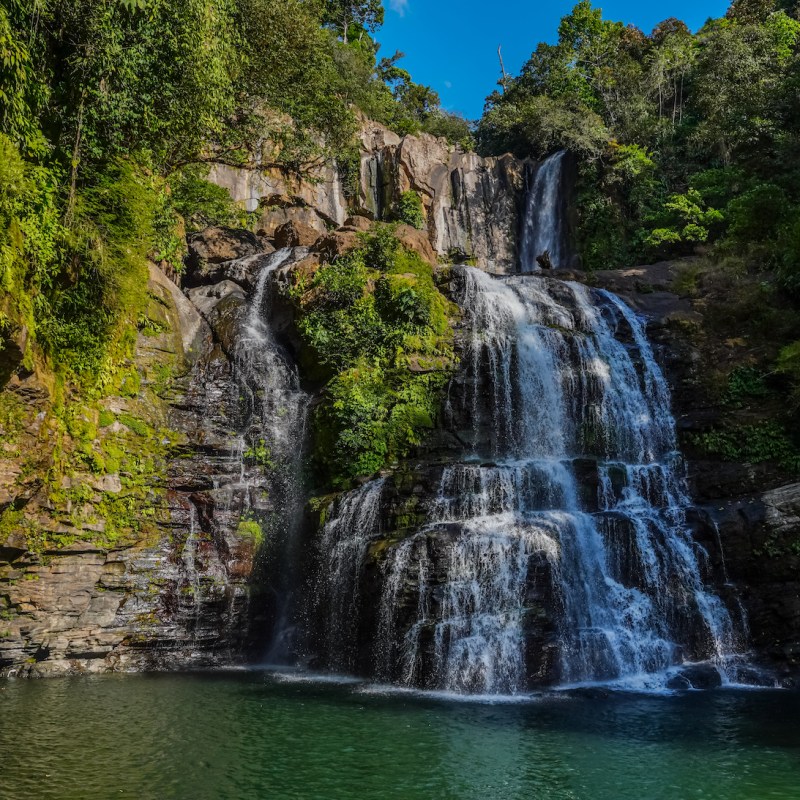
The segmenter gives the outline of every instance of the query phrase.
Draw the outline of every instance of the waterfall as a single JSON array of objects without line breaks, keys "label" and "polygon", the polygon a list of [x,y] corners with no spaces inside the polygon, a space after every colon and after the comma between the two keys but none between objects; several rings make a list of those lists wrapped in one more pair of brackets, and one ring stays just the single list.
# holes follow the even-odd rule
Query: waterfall
[{"label": "waterfall", "polygon": [[275,271],[303,257],[307,251],[302,248],[285,248],[265,257],[240,328],[234,357],[236,401],[240,409],[241,427],[236,456],[239,462],[239,489],[237,493],[239,520],[260,525],[266,542],[268,585],[274,596],[271,613],[275,619],[267,659],[273,662],[284,661],[291,656],[293,628],[292,618],[293,596],[297,581],[294,571],[298,560],[295,553],[304,499],[301,472],[309,397],[301,388],[297,367],[291,356],[276,337],[272,322]]},{"label": "waterfall", "polygon": [[565,257],[564,248],[563,215],[561,205],[561,192],[564,151],[559,151],[534,168],[529,168],[526,178],[527,188],[520,240],[520,271],[526,273],[539,271],[541,267],[537,259],[546,253],[553,268],[564,266],[563,262]]},{"label": "waterfall", "polygon": [[[442,467],[438,488],[427,509],[427,523],[398,539],[381,539],[379,504],[385,481],[374,482],[340,500],[325,528],[322,548],[328,570],[328,651],[345,642],[371,646],[375,675],[405,685],[472,694],[517,694],[540,682],[575,684],[598,682],[648,689],[663,688],[681,665],[702,661],[717,670],[723,682],[737,679],[737,632],[726,606],[703,582],[705,553],[692,539],[685,520],[689,501],[670,406],[670,392],[638,318],[618,297],[580,285],[534,276],[496,279],[474,268],[457,268],[457,300],[467,315],[463,392],[450,399],[455,426],[464,445],[463,462]],[[364,636],[359,599],[365,566],[377,560],[383,574],[373,636]]]},{"label": "waterfall", "polygon": [[317,582],[318,588],[316,614],[325,620],[327,664],[332,668],[341,671],[352,671],[356,665],[359,609],[359,594],[362,582],[361,575],[372,538],[380,531],[380,504],[385,481],[379,478],[342,497],[331,511],[331,517],[322,530],[320,573]]}]

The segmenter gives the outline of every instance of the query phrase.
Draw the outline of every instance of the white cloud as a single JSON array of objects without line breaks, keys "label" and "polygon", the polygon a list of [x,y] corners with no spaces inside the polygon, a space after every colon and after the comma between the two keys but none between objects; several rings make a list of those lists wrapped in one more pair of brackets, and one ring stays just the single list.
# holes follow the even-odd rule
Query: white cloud
[{"label": "white cloud", "polygon": [[451,89],[453,84],[449,81],[445,81],[444,84],[444,85],[447,89]]},{"label": "white cloud", "polygon": [[390,8],[401,16],[404,16],[407,9],[409,0],[390,0]]}]

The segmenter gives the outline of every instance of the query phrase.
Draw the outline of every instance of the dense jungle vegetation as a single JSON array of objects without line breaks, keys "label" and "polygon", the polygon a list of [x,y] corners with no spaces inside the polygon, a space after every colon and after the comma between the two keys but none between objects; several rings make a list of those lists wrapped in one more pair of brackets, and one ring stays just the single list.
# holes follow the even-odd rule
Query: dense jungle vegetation
[{"label": "dense jungle vegetation", "polygon": [[777,271],[786,288],[800,288],[800,209],[798,144],[800,140],[800,21],[774,0],[735,0],[725,18],[708,21],[696,35],[677,19],[664,20],[648,36],[631,25],[603,20],[601,11],[584,0],[560,23],[557,45],[539,44],[520,74],[488,99],[486,112],[478,127],[480,150],[542,157],[561,147],[578,155],[581,167],[579,208],[581,248],[585,268],[603,268],[692,253],[700,244],[715,243],[720,251],[751,255]]},{"label": "dense jungle vegetation", "polygon": [[352,158],[359,112],[404,133],[425,129],[460,140],[471,135],[465,121],[441,111],[435,91],[414,82],[398,64],[401,54],[381,59],[373,35],[384,17],[379,0],[74,0],[7,0],[0,5],[0,328],[6,351],[24,330],[23,357],[30,368],[37,359],[69,383],[91,392],[116,389],[118,366],[131,351],[146,298],[147,259],[181,265],[186,229],[213,223],[235,223],[241,215],[223,191],[203,180],[210,162],[246,164],[258,153],[264,161],[299,173],[325,157]]},{"label": "dense jungle vegetation", "polygon": [[315,466],[326,482],[346,489],[353,478],[370,475],[419,446],[438,418],[441,393],[451,377],[455,363],[450,319],[458,313],[436,286],[433,268],[420,255],[400,245],[391,226],[380,226],[361,237],[360,245],[309,276],[297,272],[290,293],[296,305],[300,333],[307,348],[305,370],[326,385],[325,398],[315,413]]}]

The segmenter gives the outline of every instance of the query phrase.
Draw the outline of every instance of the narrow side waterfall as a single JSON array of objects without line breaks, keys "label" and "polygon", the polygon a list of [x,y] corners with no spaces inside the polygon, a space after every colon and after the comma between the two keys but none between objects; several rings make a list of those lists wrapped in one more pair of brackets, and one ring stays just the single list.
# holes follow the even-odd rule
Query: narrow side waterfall
[{"label": "narrow side waterfall", "polygon": [[[467,317],[464,375],[450,399],[452,426],[465,446],[460,462],[438,467],[438,486],[426,508],[427,522],[387,539],[381,529],[388,484],[377,480],[342,498],[331,512],[322,547],[328,571],[328,650],[353,648],[357,639],[371,651],[371,671],[381,679],[410,686],[472,694],[517,694],[537,685],[603,683],[646,689],[664,688],[683,665],[702,662],[724,682],[737,680],[739,637],[726,606],[704,583],[705,552],[691,538],[686,521],[688,498],[667,387],[639,319],[619,298],[604,292],[543,277],[497,279],[470,267],[457,268],[457,299]],[[364,571],[374,562],[380,589],[375,597],[360,601]],[[331,665],[352,669],[351,658]]]},{"label": "narrow side waterfall", "polygon": [[529,168],[526,178],[527,187],[520,239],[520,272],[525,273],[536,272],[542,269],[538,258],[546,259],[552,268],[564,267],[565,251],[563,224],[564,215],[561,206],[562,171],[565,152],[561,151],[551,156],[537,166]]},{"label": "narrow side waterfall", "polygon": [[274,621],[268,660],[278,662],[289,658],[294,629],[291,614],[294,591],[298,583],[294,571],[298,560],[294,551],[298,544],[298,532],[304,500],[301,472],[309,396],[301,389],[297,367],[291,356],[276,338],[272,323],[275,272],[281,267],[302,257],[307,252],[302,248],[285,248],[264,258],[237,338],[234,363],[241,423],[238,457],[240,470],[239,490],[236,494],[241,523],[258,525],[265,536],[268,560],[266,581],[274,595],[270,606]]}]

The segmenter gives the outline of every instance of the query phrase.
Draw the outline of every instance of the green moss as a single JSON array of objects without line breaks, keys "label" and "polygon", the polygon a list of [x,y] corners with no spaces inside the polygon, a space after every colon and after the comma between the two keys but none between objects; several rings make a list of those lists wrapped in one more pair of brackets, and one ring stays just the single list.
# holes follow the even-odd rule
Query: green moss
[{"label": "green moss", "polygon": [[119,421],[135,434],[140,437],[145,438],[152,436],[153,432],[149,425],[127,413],[119,414]]},{"label": "green moss", "polygon": [[254,519],[245,517],[240,520],[237,529],[237,535],[242,538],[251,539],[255,543],[256,547],[260,547],[263,543],[264,539],[264,532],[259,522]]},{"label": "green moss", "polygon": [[120,396],[128,398],[134,398],[139,395],[141,388],[141,377],[138,370],[133,367],[122,372],[119,377],[117,391]]},{"label": "green moss", "polygon": [[270,469],[274,468],[275,464],[272,458],[271,450],[268,446],[266,440],[262,438],[243,453],[243,457],[248,461],[259,466],[263,469]]},{"label": "green moss", "polygon": [[773,420],[755,424],[733,425],[726,428],[691,437],[691,442],[706,454],[720,457],[725,460],[755,463],[774,461],[780,464],[782,468],[794,473],[800,473],[800,450],[792,440],[783,426]]},{"label": "green moss", "polygon": [[389,226],[381,226],[362,238],[362,246],[319,269],[310,282],[298,282],[290,292],[298,310],[298,326],[307,348],[303,358],[313,377],[326,385],[323,400],[314,414],[315,460],[322,481],[343,488],[358,476],[368,476],[401,457],[424,440],[425,432],[433,427],[439,411],[442,390],[455,369],[451,319],[457,312],[435,285],[433,268],[417,254],[401,246]]},{"label": "green moss", "polygon": [[0,541],[5,541],[10,535],[20,532],[24,517],[22,510],[15,509],[13,506],[9,506],[0,515]]},{"label": "green moss", "polygon": [[0,444],[13,445],[17,444],[22,429],[29,415],[28,410],[20,397],[13,392],[0,392]]}]

